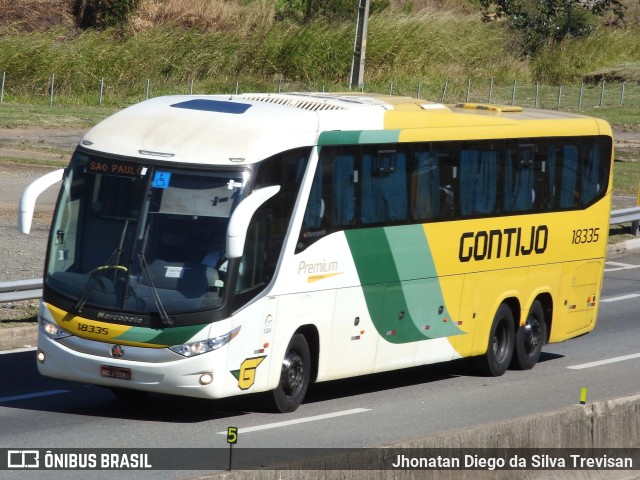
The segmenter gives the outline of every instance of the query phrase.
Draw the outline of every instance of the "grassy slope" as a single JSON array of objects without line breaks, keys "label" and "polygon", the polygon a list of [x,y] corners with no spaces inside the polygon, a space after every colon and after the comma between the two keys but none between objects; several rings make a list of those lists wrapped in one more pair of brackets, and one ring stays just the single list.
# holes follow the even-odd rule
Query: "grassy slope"
[{"label": "grassy slope", "polygon": [[[272,90],[275,83],[289,83],[296,89],[343,88],[347,85],[351,62],[355,21],[348,19],[341,23],[314,22],[306,25],[273,21],[273,0],[236,1],[208,0],[145,0],[129,31],[77,31],[67,19],[53,27],[25,28],[0,21],[0,69],[7,71],[7,99],[28,96],[46,101],[52,73],[56,75],[56,93],[73,95],[79,104],[94,101],[101,77],[105,77],[105,99],[137,100],[147,78],[153,79],[154,95],[176,90],[177,86],[187,93],[192,80],[196,91],[230,91],[238,80],[248,89]],[[365,80],[367,85],[379,89],[392,83],[413,93],[417,82],[422,81],[427,92],[440,92],[445,80],[472,78],[483,81],[492,77],[498,82],[545,80],[552,83],[576,81],[589,72],[608,70],[624,65],[640,69],[639,27],[622,30],[604,30],[586,40],[575,40],[546,52],[534,63],[518,57],[514,36],[500,23],[483,23],[469,1],[413,1],[414,9],[426,7],[416,13],[406,14],[408,7],[397,0],[397,8],[371,17],[369,26]],[[34,5],[65,4],[62,0],[31,0]]]}]

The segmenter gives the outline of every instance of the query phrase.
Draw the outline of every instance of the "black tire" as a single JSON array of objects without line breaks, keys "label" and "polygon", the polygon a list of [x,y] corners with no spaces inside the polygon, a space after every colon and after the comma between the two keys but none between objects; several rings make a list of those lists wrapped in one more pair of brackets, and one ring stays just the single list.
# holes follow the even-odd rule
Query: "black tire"
[{"label": "black tire", "polygon": [[512,362],[512,367],[521,370],[527,370],[533,368],[538,361],[547,336],[547,328],[544,316],[544,310],[540,302],[536,300],[532,305],[526,320],[526,324],[518,328],[515,337],[515,347]]},{"label": "black tire", "polygon": [[283,360],[280,381],[276,389],[271,392],[273,406],[276,411],[282,413],[294,412],[301,404],[305,396],[310,380],[311,372],[310,353],[306,338],[301,334],[295,334],[292,338],[288,346]]},{"label": "black tire", "polygon": [[514,348],[515,327],[513,315],[510,307],[505,304],[501,304],[494,317],[490,332],[487,350],[485,354],[474,358],[474,365],[480,374],[494,377],[503,375],[509,367],[513,356]]}]

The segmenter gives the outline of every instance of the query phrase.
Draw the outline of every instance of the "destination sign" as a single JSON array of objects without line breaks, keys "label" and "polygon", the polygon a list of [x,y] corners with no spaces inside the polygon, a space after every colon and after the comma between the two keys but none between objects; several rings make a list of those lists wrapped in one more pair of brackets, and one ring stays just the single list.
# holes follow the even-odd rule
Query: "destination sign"
[{"label": "destination sign", "polygon": [[88,163],[87,171],[91,173],[112,175],[117,176],[133,177],[138,178],[145,175],[148,169],[147,167],[130,163],[117,161],[103,161],[93,160]]}]

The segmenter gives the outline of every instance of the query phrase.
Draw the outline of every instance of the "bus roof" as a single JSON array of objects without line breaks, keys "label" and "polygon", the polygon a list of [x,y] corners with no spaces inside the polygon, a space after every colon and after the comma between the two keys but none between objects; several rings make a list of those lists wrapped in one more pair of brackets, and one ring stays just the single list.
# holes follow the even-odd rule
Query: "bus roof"
[{"label": "bus roof", "polygon": [[226,165],[252,163],[289,149],[320,144],[367,143],[545,136],[612,134],[608,124],[604,121],[563,112],[486,104],[471,104],[445,105],[412,98],[360,93],[295,93],[273,94],[167,96],[151,99],[129,107],[100,122],[83,137],[80,144],[90,150],[129,157],[185,163]]}]

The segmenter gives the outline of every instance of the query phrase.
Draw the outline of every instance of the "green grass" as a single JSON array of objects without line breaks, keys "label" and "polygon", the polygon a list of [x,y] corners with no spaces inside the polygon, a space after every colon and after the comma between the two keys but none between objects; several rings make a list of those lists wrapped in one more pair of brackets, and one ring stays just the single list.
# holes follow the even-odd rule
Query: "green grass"
[{"label": "green grass", "polygon": [[23,158],[25,157],[5,156],[0,155],[0,164],[14,164],[28,166],[55,167],[61,168],[67,166],[70,158],[73,152],[71,149],[63,158],[59,159]]},{"label": "green grass", "polygon": [[57,100],[52,108],[45,104],[35,104],[27,103],[27,98],[16,98],[13,102],[0,104],[0,128],[21,128],[26,127],[49,128],[89,128],[116,111],[118,109],[103,107],[92,107],[84,105],[67,105],[61,100],[59,105]]},{"label": "green grass", "polygon": [[640,159],[636,159],[633,161],[622,161],[616,160],[614,164],[613,177],[613,187],[614,195],[637,196],[640,185]]},{"label": "green grass", "polygon": [[[74,32],[61,27],[45,31],[18,32],[8,26],[0,30],[0,72],[6,72],[4,103],[48,106],[52,78],[54,74],[54,106],[72,110],[79,106],[95,107],[97,116],[103,109],[117,109],[147,98],[147,81],[150,95],[198,93],[234,93],[237,82],[239,91],[302,91],[317,90],[342,91],[348,88],[353,46],[354,22],[346,18],[343,23],[322,21],[300,24],[285,21],[265,23],[261,28],[228,25],[223,29],[190,29],[171,23],[124,34],[119,30]],[[621,80],[626,78],[625,105],[640,107],[640,51],[637,47],[640,26],[617,30],[602,28],[588,38],[572,39],[550,47],[535,59],[522,58],[514,46],[518,42],[503,22],[483,23],[476,12],[465,13],[442,10],[421,10],[411,15],[395,11],[372,15],[369,23],[365,69],[365,91],[417,96],[419,84],[422,99],[440,101],[446,84],[445,102],[466,101],[469,78],[471,82],[470,100],[487,101],[491,78],[494,82],[493,103],[511,103],[513,81],[517,83],[515,104],[553,108],[585,110],[619,105]],[[16,124],[6,114],[5,106],[0,104],[0,123]],[[628,112],[623,124],[638,124],[632,112]],[[608,81],[602,103],[599,77]],[[578,99],[582,79],[592,82],[584,85],[582,102]],[[245,2],[247,10],[255,7],[254,2]],[[69,118],[70,122],[77,124],[83,119]],[[536,97],[536,80],[541,86]]]}]

